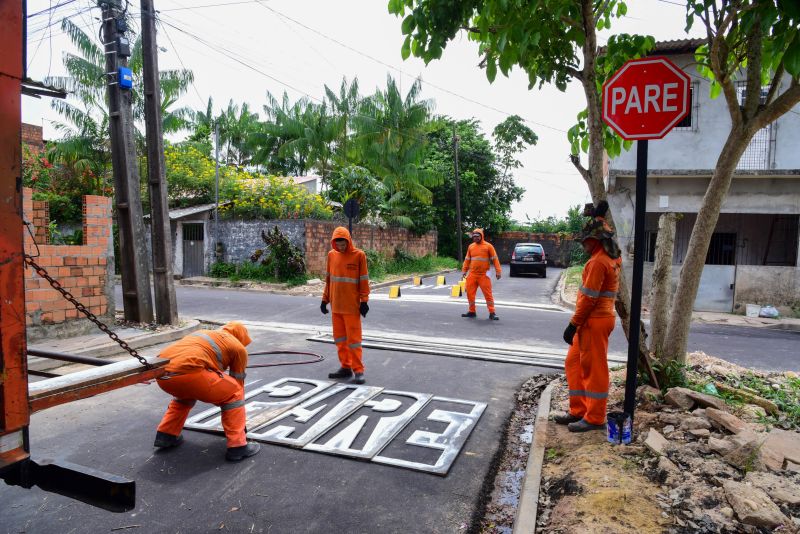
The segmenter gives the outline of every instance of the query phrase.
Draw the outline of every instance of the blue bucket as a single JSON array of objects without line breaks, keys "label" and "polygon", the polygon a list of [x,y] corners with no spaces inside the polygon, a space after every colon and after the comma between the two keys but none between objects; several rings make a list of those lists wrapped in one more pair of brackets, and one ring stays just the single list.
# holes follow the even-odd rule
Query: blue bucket
[{"label": "blue bucket", "polygon": [[632,437],[632,421],[630,416],[622,412],[610,412],[607,417],[607,441],[613,444],[630,444]]}]

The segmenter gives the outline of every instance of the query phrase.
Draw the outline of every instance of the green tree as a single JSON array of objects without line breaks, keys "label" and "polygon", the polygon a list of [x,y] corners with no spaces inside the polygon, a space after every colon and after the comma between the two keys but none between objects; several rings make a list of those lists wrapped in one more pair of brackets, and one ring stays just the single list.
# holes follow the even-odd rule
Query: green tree
[{"label": "green tree", "polygon": [[527,146],[536,144],[538,140],[537,135],[528,127],[524,124],[524,120],[519,115],[511,115],[495,127],[493,134],[495,141],[494,149],[498,156],[498,164],[501,169],[501,179],[505,180],[508,174],[509,169],[515,169],[521,167],[521,162],[516,159],[516,155],[522,152]]},{"label": "green tree", "polygon": [[360,213],[359,217],[361,220],[368,219],[378,214],[386,196],[382,183],[378,180],[365,168],[353,165],[348,165],[336,171],[329,176],[328,182],[329,188],[326,192],[327,199],[343,204],[349,199],[355,199],[359,202]]},{"label": "green tree", "polygon": [[[506,180],[501,180],[497,157],[490,142],[480,130],[478,121],[472,120],[455,121],[448,117],[438,117],[428,125],[428,141],[423,165],[433,173],[441,177],[443,183],[432,188],[433,224],[438,231],[438,250],[441,255],[456,256],[458,239],[463,239],[468,231],[475,227],[482,227],[489,233],[498,233],[511,225],[509,217],[512,203],[521,199],[523,189],[515,185],[512,175],[508,175]],[[452,140],[454,127],[459,140],[459,167],[462,215],[462,228],[456,230],[455,195],[455,183]]]},{"label": "green tree", "polygon": [[386,89],[377,91],[373,96],[364,100],[357,116],[353,117],[355,135],[361,163],[381,180],[389,196],[389,204],[399,209],[412,198],[428,205],[432,196],[429,187],[440,183],[440,178],[422,166],[426,141],[425,130],[432,102],[418,99],[421,89],[421,80],[416,80],[403,99],[395,80],[388,75]]},{"label": "green tree", "polygon": [[240,107],[231,100],[227,107],[216,120],[219,124],[219,142],[221,147],[226,146],[222,158],[228,165],[234,165],[238,167],[247,167],[251,163],[254,150],[251,140],[252,135],[259,129],[258,114],[251,112],[247,103],[243,103]]}]

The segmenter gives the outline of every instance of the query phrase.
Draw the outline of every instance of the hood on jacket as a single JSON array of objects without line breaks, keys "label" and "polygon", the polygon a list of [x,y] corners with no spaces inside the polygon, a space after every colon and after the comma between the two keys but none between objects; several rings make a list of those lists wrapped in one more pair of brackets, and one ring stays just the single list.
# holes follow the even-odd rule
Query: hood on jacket
[{"label": "hood on jacket", "polygon": [[479,242],[483,242],[485,239],[484,233],[482,229],[478,228],[477,228],[473,230],[473,231],[470,235],[471,238],[473,234],[477,233],[479,234],[481,238]]},{"label": "hood on jacket", "polygon": [[228,332],[236,338],[245,346],[249,345],[252,341],[246,328],[241,322],[237,321],[231,321],[223,326],[221,330]]},{"label": "hood on jacket", "polygon": [[334,229],[330,243],[331,247],[334,251],[338,251],[335,246],[334,240],[343,238],[347,240],[348,244],[346,252],[351,252],[354,248],[351,236],[347,228],[341,226]]}]

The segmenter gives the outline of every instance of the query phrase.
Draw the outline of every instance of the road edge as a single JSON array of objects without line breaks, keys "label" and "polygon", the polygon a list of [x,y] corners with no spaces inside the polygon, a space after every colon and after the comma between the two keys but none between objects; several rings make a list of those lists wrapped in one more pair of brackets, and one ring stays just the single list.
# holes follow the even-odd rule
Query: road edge
[{"label": "road edge", "polygon": [[538,500],[548,426],[548,421],[554,384],[551,382],[545,389],[540,397],[534,429],[534,435],[529,454],[525,476],[519,500],[519,504],[513,526],[512,534],[535,534],[538,508]]}]

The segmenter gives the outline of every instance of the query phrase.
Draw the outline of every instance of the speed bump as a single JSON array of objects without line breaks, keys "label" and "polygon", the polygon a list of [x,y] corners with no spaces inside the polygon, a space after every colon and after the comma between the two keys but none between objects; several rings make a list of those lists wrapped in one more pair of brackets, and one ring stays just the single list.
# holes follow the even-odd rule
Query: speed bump
[{"label": "speed bump", "polygon": [[414,276],[416,277],[413,277],[413,285],[416,286],[421,286],[422,284],[422,278],[418,276]]},{"label": "speed bump", "polygon": [[461,297],[463,294],[463,289],[461,285],[457,284],[452,286],[451,291],[451,297]]},{"label": "speed bump", "polygon": [[394,286],[390,286],[389,294],[389,298],[399,298],[401,295],[400,285],[392,285]]},{"label": "speed bump", "polygon": [[446,281],[445,276],[441,275],[439,276],[437,276],[436,283],[436,285],[441,286],[446,285]]}]

